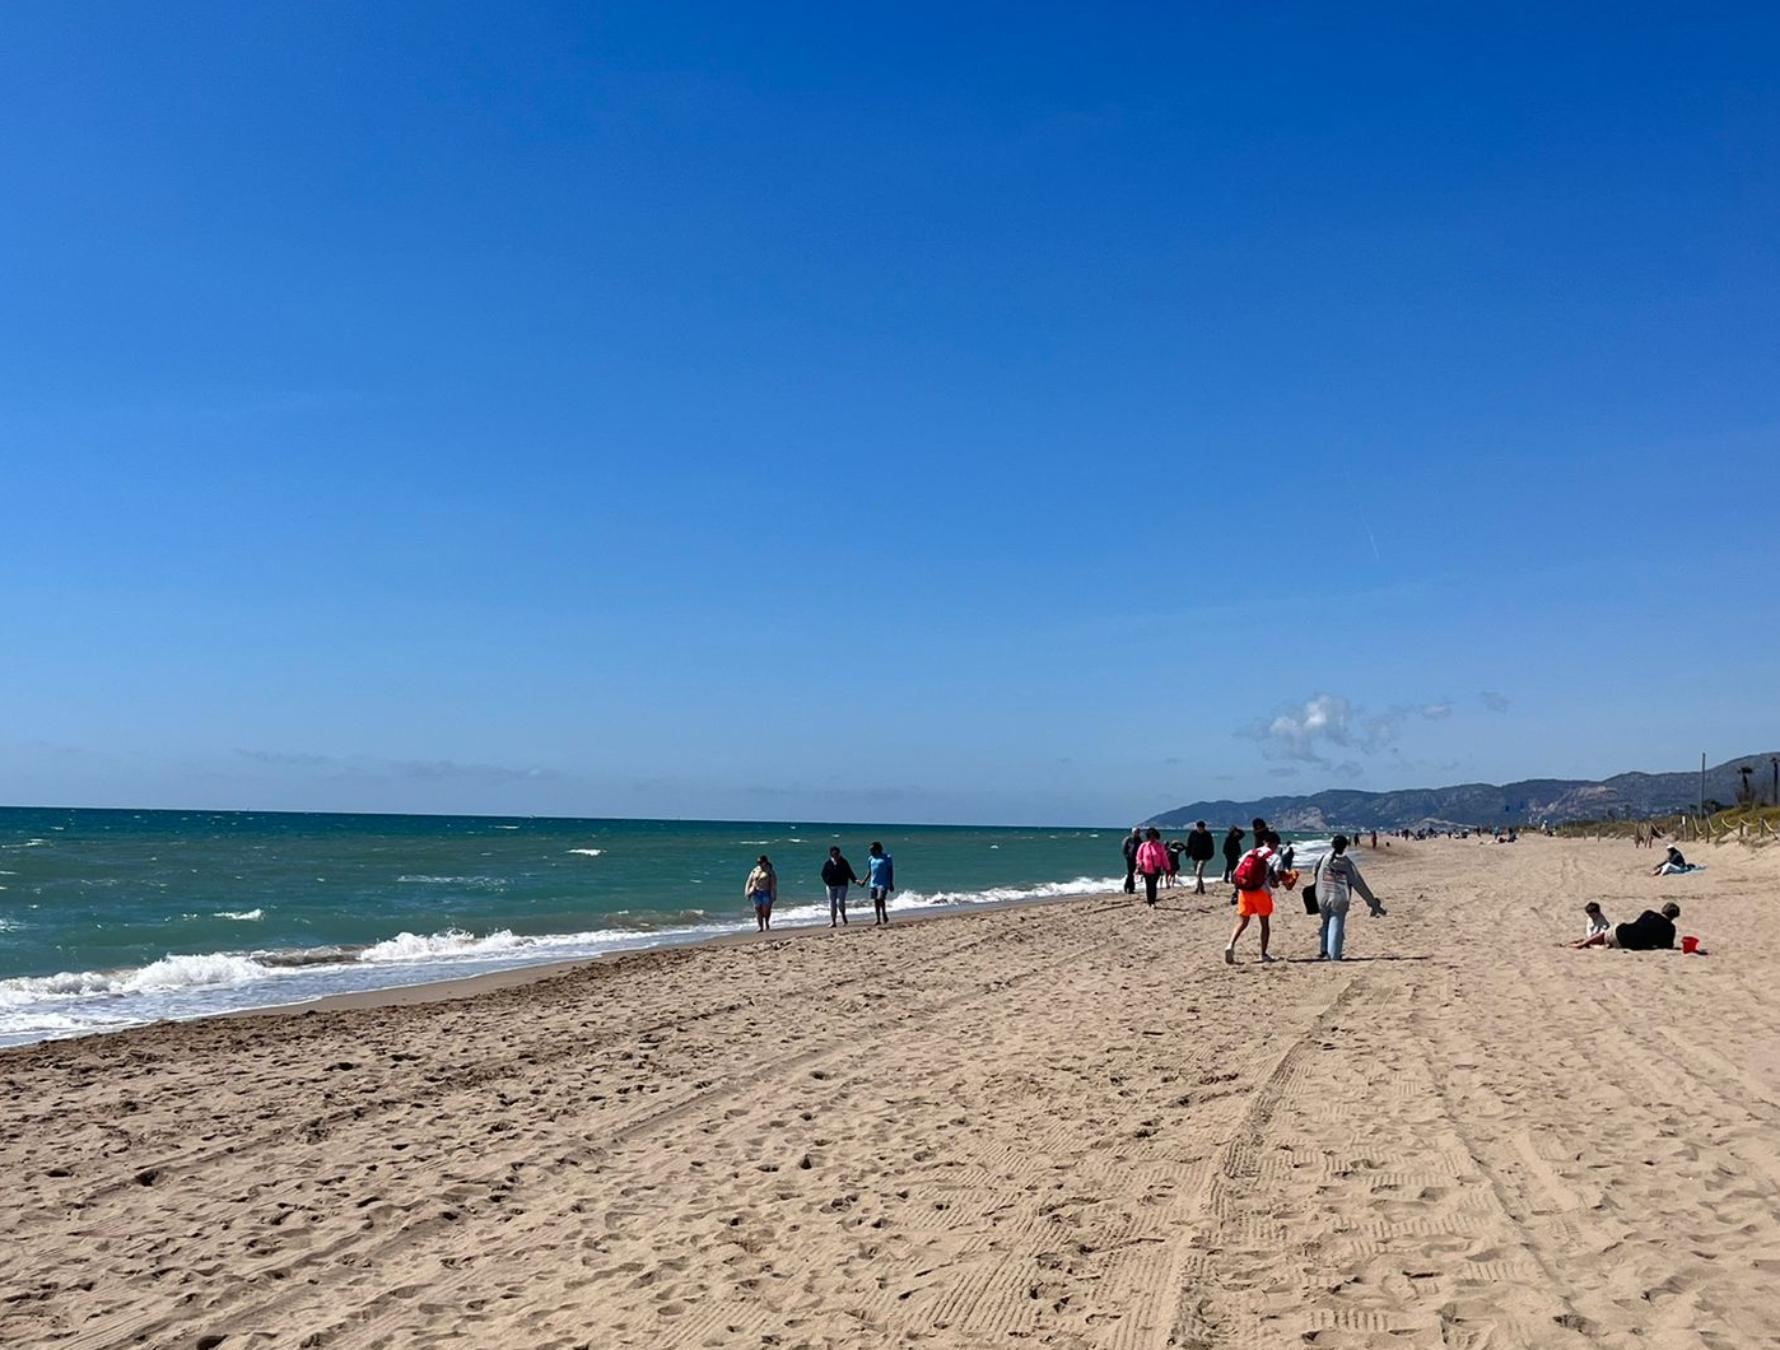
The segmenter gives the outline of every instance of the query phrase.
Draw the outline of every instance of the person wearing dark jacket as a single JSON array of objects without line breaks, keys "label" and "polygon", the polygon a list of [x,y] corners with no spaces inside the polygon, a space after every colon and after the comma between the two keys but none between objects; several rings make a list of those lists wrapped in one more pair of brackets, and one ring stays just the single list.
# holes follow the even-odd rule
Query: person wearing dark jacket
[{"label": "person wearing dark jacket", "polygon": [[1672,902],[1664,904],[1660,913],[1646,910],[1636,920],[1599,933],[1594,933],[1581,945],[1614,947],[1626,950],[1649,950],[1670,949],[1674,947],[1676,930],[1673,920],[1680,915],[1679,905]]},{"label": "person wearing dark jacket", "polygon": [[1245,833],[1241,827],[1232,826],[1223,841],[1222,850],[1225,863],[1223,882],[1232,883],[1234,870],[1244,851],[1243,844]]},{"label": "person wearing dark jacket", "polygon": [[1122,848],[1125,865],[1124,891],[1134,895],[1136,888],[1137,854],[1144,840],[1141,828],[1134,826],[1124,841]]},{"label": "person wearing dark jacket", "polygon": [[848,922],[846,908],[849,886],[860,880],[838,846],[832,846],[821,868],[822,879],[827,889],[831,915],[831,928]]},{"label": "person wearing dark jacket", "polygon": [[1216,842],[1203,820],[1197,822],[1186,838],[1186,856],[1194,864],[1195,894],[1205,894],[1204,878],[1206,866],[1216,856]]}]

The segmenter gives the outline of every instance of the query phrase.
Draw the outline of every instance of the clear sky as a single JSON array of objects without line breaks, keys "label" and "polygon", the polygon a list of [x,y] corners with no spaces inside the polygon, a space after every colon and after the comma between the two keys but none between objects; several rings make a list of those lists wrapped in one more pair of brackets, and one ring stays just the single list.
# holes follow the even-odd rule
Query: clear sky
[{"label": "clear sky", "polygon": [[0,8],[0,588],[0,801],[34,803],[1113,824],[1199,797],[1681,768],[1775,743],[1780,669],[1780,11],[1769,5],[837,5],[139,4],[14,0]]}]

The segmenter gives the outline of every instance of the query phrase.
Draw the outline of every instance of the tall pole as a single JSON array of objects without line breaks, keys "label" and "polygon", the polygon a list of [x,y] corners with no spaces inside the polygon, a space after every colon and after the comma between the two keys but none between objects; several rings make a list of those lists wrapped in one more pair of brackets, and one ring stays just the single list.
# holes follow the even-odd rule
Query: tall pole
[{"label": "tall pole", "polygon": [[1700,813],[1703,821],[1706,814],[1705,808],[1706,774],[1706,755],[1702,751],[1701,758],[1700,783]]},{"label": "tall pole", "polygon": [[1770,758],[1773,771],[1773,791],[1771,797],[1771,805],[1780,806],[1780,756],[1775,756]]}]

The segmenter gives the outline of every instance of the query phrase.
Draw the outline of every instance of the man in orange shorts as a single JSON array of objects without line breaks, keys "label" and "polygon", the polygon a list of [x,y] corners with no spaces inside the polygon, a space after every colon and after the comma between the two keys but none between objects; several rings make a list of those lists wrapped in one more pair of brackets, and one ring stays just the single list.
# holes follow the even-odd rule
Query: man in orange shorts
[{"label": "man in orange shorts", "polygon": [[1251,918],[1258,918],[1260,930],[1260,961],[1265,964],[1275,961],[1268,951],[1270,940],[1270,921],[1273,910],[1272,886],[1276,883],[1279,836],[1268,829],[1257,836],[1257,846],[1244,855],[1234,872],[1238,893],[1238,918],[1224,954],[1226,964],[1235,964],[1235,944],[1249,925]]}]

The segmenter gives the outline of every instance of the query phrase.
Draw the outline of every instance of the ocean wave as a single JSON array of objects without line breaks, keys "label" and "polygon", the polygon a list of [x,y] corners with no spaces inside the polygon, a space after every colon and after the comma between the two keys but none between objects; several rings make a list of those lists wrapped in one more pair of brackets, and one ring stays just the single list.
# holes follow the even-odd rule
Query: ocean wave
[{"label": "ocean wave", "polygon": [[1081,876],[1070,880],[1022,886],[993,887],[972,891],[900,892],[896,897],[902,907],[1005,903],[1103,893],[1120,890],[1123,884],[1122,878]]},{"label": "ocean wave", "polygon": [[479,875],[447,875],[405,874],[397,877],[398,884],[420,884],[455,885],[481,889],[494,889],[507,884],[507,879],[502,877]]},{"label": "ocean wave", "polygon": [[263,908],[257,908],[247,911],[222,911],[213,913],[211,917],[219,918],[236,921],[258,921],[263,919],[264,913]]},{"label": "ocean wave", "polygon": [[356,960],[366,963],[407,962],[457,956],[494,954],[513,950],[526,942],[507,929],[481,937],[456,929],[423,936],[407,932],[366,947],[357,953]]},{"label": "ocean wave", "polygon": [[605,850],[597,848],[574,848],[567,850],[568,853],[593,857],[597,857],[602,855]]},{"label": "ocean wave", "polygon": [[273,976],[273,969],[249,957],[225,952],[191,955],[171,955],[134,970],[110,972],[62,972],[54,975],[0,980],[0,1008],[14,1008],[47,1000],[81,999],[108,995],[162,993],[201,987],[236,985]]}]

